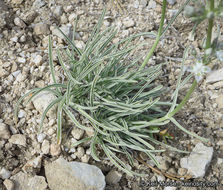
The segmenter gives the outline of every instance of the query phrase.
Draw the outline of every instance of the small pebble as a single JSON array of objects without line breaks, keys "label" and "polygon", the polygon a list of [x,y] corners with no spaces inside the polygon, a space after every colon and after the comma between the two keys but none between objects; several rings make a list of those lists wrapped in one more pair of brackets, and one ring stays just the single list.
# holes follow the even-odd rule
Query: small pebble
[{"label": "small pebble", "polygon": [[20,134],[15,134],[14,136],[13,134],[9,140],[10,143],[23,146],[26,147],[26,137],[24,135]]},{"label": "small pebble", "polygon": [[14,190],[14,184],[12,180],[6,179],[5,179],[3,183],[5,186],[7,190]]},{"label": "small pebble", "polygon": [[11,172],[3,167],[0,171],[0,176],[2,179],[6,179],[10,178],[11,174]]},{"label": "small pebble", "polygon": [[60,145],[56,144],[51,144],[50,149],[50,154],[53,156],[58,156],[61,152],[61,150]]},{"label": "small pebble", "polygon": [[117,171],[113,170],[112,170],[106,175],[106,179],[105,177],[107,183],[110,184],[115,184],[119,183],[120,179],[121,181],[122,175],[122,174]]}]

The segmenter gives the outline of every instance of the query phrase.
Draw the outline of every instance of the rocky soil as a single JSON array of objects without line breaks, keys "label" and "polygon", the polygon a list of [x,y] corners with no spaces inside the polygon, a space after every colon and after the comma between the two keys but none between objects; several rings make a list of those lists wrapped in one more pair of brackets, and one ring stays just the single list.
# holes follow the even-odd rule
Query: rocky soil
[{"label": "rocky soil", "polygon": [[[53,34],[53,51],[60,46],[66,47],[63,37],[56,28],[57,26],[68,35],[72,36],[72,29],[75,18],[79,17],[75,40],[77,46],[82,49],[93,27],[97,22],[103,8],[107,7],[103,28],[113,25],[118,28],[118,36],[115,37],[114,42],[132,34],[140,32],[157,32],[161,14],[161,1],[149,0],[122,0],[122,11],[112,5],[112,1],[92,0],[75,0],[71,1],[57,0],[0,0],[0,189],[15,190],[65,190],[76,189],[80,190],[93,189],[138,190],[142,189],[157,190],[161,189],[170,190],[176,190],[223,189],[223,72],[222,63],[215,61],[213,65],[213,71],[199,86],[192,96],[188,104],[177,116],[178,121],[187,129],[209,139],[209,142],[205,144],[185,134],[174,126],[168,126],[176,139],[167,142],[179,148],[190,151],[190,154],[181,154],[167,151],[156,156],[160,162],[162,171],[180,176],[192,176],[191,182],[202,182],[205,187],[170,186],[164,188],[149,182],[171,182],[171,178],[156,173],[140,162],[135,159],[133,170],[149,174],[147,178],[129,177],[112,165],[107,158],[97,163],[91,158],[88,143],[74,148],[69,145],[86,136],[90,135],[72,125],[69,121],[63,134],[65,139],[60,147],[56,142],[56,120],[55,109],[50,112],[44,122],[43,134],[37,135],[42,112],[49,102],[54,98],[51,94],[43,93],[28,104],[20,107],[18,125],[15,124],[13,113],[16,103],[21,96],[34,87],[44,87],[52,82],[48,64],[48,36]],[[163,67],[163,75],[159,80],[169,89],[167,97],[173,92],[179,72],[180,64],[184,48],[191,43],[199,50],[205,32],[206,22],[200,27],[194,39],[189,38],[189,34],[192,29],[193,25],[189,20],[180,15],[159,45],[149,64],[155,64],[168,61],[168,64]],[[180,0],[176,1],[172,0],[168,3],[167,20],[171,17],[182,4]],[[139,49],[135,54],[144,56],[155,40],[146,36],[140,38],[139,42],[147,42],[149,46]],[[58,80],[63,81],[64,77],[60,66],[56,65],[56,73]],[[189,83],[180,91],[180,99],[189,87]],[[141,155],[141,159],[153,166],[151,161]],[[84,124],[89,125],[85,118],[80,118]],[[206,187],[208,184],[216,187]],[[220,21],[218,25],[222,28]]]}]

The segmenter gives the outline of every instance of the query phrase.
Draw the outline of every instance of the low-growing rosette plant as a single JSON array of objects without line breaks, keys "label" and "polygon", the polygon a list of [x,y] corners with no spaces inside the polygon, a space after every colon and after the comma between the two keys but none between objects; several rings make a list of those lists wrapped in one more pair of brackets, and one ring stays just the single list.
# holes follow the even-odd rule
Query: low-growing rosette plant
[{"label": "low-growing rosette plant", "polygon": [[[63,83],[59,83],[56,79],[53,62],[51,37],[49,37],[49,61],[50,69],[54,83],[42,88],[36,88],[31,90],[19,99],[15,111],[15,117],[17,121],[18,107],[24,99],[28,97],[27,103],[42,91],[47,91],[55,95],[56,99],[51,102],[43,113],[40,126],[40,133],[41,133],[44,119],[47,113],[53,106],[57,105],[57,136],[58,144],[62,143],[62,130],[64,113],[66,114],[76,127],[85,130],[92,130],[87,126],[83,125],[76,117],[75,112],[87,119],[94,130],[94,135],[77,141],[73,146],[77,146],[83,142],[90,141],[90,145],[91,155],[95,161],[100,161],[99,150],[104,152],[104,156],[110,159],[114,165],[125,172],[130,175],[144,175],[133,172],[122,159],[123,155],[129,160],[129,164],[133,164],[134,152],[143,152],[159,166],[159,164],[156,160],[155,153],[165,151],[167,148],[175,151],[186,152],[171,146],[157,138],[166,128],[165,126],[170,122],[188,134],[193,136],[203,141],[207,140],[183,128],[176,120],[174,116],[183,106],[187,101],[194,90],[199,81],[195,81],[181,102],[177,104],[178,92],[193,76],[200,79],[197,75],[203,75],[206,71],[203,62],[207,60],[207,57],[192,68],[189,75],[182,80],[184,72],[182,63],[181,72],[177,80],[176,89],[170,101],[164,101],[164,97],[167,92],[163,86],[158,84],[156,80],[161,74],[162,64],[151,66],[146,66],[158,43],[167,29],[173,22],[176,17],[191,0],[187,0],[170,22],[167,27],[163,29],[166,7],[166,0],[163,1],[162,16],[159,30],[156,36],[156,40],[141,66],[140,62],[142,58],[136,55],[134,60],[130,61],[129,57],[132,50],[139,46],[131,43],[138,37],[152,34],[147,32],[133,35],[115,43],[111,42],[118,32],[114,27],[110,27],[103,31],[100,31],[105,12],[104,10],[97,24],[93,30],[84,48],[80,49],[75,46],[74,39],[71,39],[61,31],[68,44],[67,48],[57,49],[57,57],[66,77]],[[184,51],[183,64],[188,56],[189,50],[188,48]],[[210,48],[210,38],[208,38],[206,49]],[[171,138],[170,134],[165,136]]]}]

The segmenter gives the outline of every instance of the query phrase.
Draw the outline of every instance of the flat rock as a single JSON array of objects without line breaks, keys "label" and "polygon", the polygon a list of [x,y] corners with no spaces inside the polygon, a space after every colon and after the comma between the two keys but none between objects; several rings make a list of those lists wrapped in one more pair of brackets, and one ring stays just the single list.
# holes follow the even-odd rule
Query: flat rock
[{"label": "flat rock", "polygon": [[207,76],[206,81],[207,83],[211,83],[216,82],[223,80],[223,68],[220,69],[215,71],[213,71]]},{"label": "flat rock", "polygon": [[219,96],[216,100],[216,102],[219,108],[223,108],[223,95]]},{"label": "flat rock", "polygon": [[130,28],[134,26],[135,25],[135,21],[131,18],[129,18],[127,17],[123,22],[123,23],[125,27],[126,28]]},{"label": "flat rock", "polygon": [[10,132],[6,124],[2,123],[0,123],[0,139],[9,139],[11,135],[10,136]]},{"label": "flat rock", "polygon": [[113,170],[112,170],[106,175],[106,179],[105,177],[107,183],[110,184],[116,184],[121,180],[122,176],[122,174],[117,171]]},{"label": "flat rock", "polygon": [[74,127],[71,132],[72,136],[76,139],[78,140],[82,138],[84,133],[84,130],[80,129],[76,127]]},{"label": "flat rock", "polygon": [[34,33],[37,35],[45,35],[49,34],[50,30],[49,32],[49,28],[47,24],[43,23],[37,23],[34,27]]},{"label": "flat rock", "polygon": [[62,158],[60,158],[55,161],[46,165],[45,168],[45,172],[49,187],[52,190],[60,190],[64,189],[69,190],[103,190],[105,187],[105,178],[103,174],[100,169],[95,166],[83,163],[77,162],[68,162]]},{"label": "flat rock", "polygon": [[[72,34],[72,32],[71,25],[62,25],[60,28],[60,29],[64,34],[70,38],[71,38]],[[55,27],[52,31],[52,34],[62,39],[65,39],[62,33],[56,28]]]},{"label": "flat rock", "polygon": [[10,178],[10,179],[14,181],[15,188],[13,189],[18,190],[46,190],[47,188],[47,184],[44,177],[42,176],[29,176],[29,175],[22,172],[20,172],[18,173]]},{"label": "flat rock", "polygon": [[204,146],[203,143],[198,143],[192,151],[189,156],[181,159],[180,162],[181,167],[184,168],[188,169],[188,174],[192,175],[195,178],[204,177],[206,170],[212,159],[213,153],[213,148]]},{"label": "flat rock", "polygon": [[[36,96],[32,99],[32,101],[34,105],[34,106],[37,110],[38,111],[42,114],[47,107],[52,101],[56,99],[56,96],[48,92],[43,92],[43,91],[41,92]],[[55,107],[51,108],[47,114],[48,115],[55,112]]]},{"label": "flat rock", "polygon": [[14,184],[12,180],[6,179],[5,179],[3,183],[5,186],[7,190],[14,190]]},{"label": "flat rock", "polygon": [[15,134],[14,136],[13,134],[9,140],[10,143],[23,146],[25,147],[26,145],[26,137],[24,135],[20,134]]},{"label": "flat rock", "polygon": [[0,171],[0,178],[4,179],[8,179],[11,175],[11,172],[3,167]]},{"label": "flat rock", "polygon": [[57,156],[61,153],[61,149],[59,144],[52,143],[50,146],[50,154],[53,156]]}]

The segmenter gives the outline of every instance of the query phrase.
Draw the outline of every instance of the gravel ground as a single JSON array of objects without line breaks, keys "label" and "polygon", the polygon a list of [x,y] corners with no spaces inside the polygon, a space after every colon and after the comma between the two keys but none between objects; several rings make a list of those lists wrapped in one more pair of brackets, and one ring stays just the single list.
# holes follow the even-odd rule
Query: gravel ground
[{"label": "gravel ground", "polygon": [[[70,149],[71,144],[84,137],[90,135],[81,130],[76,128],[68,121],[64,134],[66,138],[61,146],[56,145],[56,116],[53,109],[44,121],[43,134],[37,137],[37,132],[44,106],[41,98],[37,98],[31,103],[20,107],[18,124],[16,126],[13,117],[13,113],[17,100],[29,90],[35,87],[42,87],[52,83],[48,63],[48,35],[53,34],[53,50],[60,46],[65,46],[63,38],[56,28],[57,25],[68,35],[72,35],[72,28],[75,18],[79,17],[76,35],[76,41],[77,47],[82,48],[87,39],[93,27],[97,22],[103,8],[107,7],[103,28],[113,25],[117,27],[119,34],[115,37],[114,42],[132,34],[140,32],[154,32],[158,30],[161,13],[161,6],[158,0],[136,0],[122,1],[122,11],[112,5],[112,1],[86,0],[65,1],[61,0],[0,0],[0,189],[27,189],[16,184],[24,182],[27,176],[23,178],[17,178],[20,171],[38,181],[37,185],[46,184],[36,189],[50,189],[50,185],[45,182],[46,172],[44,166],[60,157],[68,161],[75,161],[92,164],[98,167],[106,177],[106,189],[124,190],[131,189],[135,190],[139,189],[160,190],[158,189],[175,190],[223,189],[223,94],[222,66],[216,62],[212,64],[217,73],[212,74],[200,84],[185,107],[177,116],[178,121],[187,129],[209,139],[208,143],[200,145],[200,141],[185,134],[174,126],[168,126],[176,138],[168,143],[181,149],[191,151],[198,146],[204,148],[204,158],[207,162],[203,169],[204,175],[199,175],[191,181],[209,182],[216,183],[216,188],[198,187],[158,187],[155,183],[154,187],[148,182],[155,181],[171,182],[169,178],[156,173],[135,159],[133,170],[148,173],[149,178],[130,177],[118,170],[107,159],[96,163],[89,154],[89,144],[83,145]],[[149,63],[152,65],[167,61],[169,62],[163,68],[163,74],[159,81],[169,89],[167,96],[169,98],[175,87],[184,48],[192,44],[199,50],[205,33],[206,22],[202,24],[198,30],[199,31],[192,41],[188,36],[194,25],[189,20],[180,15],[159,45]],[[182,165],[182,158],[190,156],[168,151],[157,155],[163,171],[177,175],[184,175],[188,172]],[[139,49],[132,54],[145,55],[155,40],[146,36],[141,38],[134,43],[146,42],[149,44]],[[168,4],[167,19],[171,18],[175,11],[182,5],[182,1],[178,0],[174,5]],[[56,65],[55,70],[59,81],[63,81],[64,77],[59,65]],[[190,84],[188,84],[180,91],[180,99],[185,94]],[[84,124],[89,125],[88,121],[81,117],[79,118]],[[44,94],[44,100],[51,99],[50,94]],[[195,171],[202,170],[202,165],[197,164]],[[212,155],[209,159],[207,154]],[[47,182],[50,182],[47,176]]]}]

